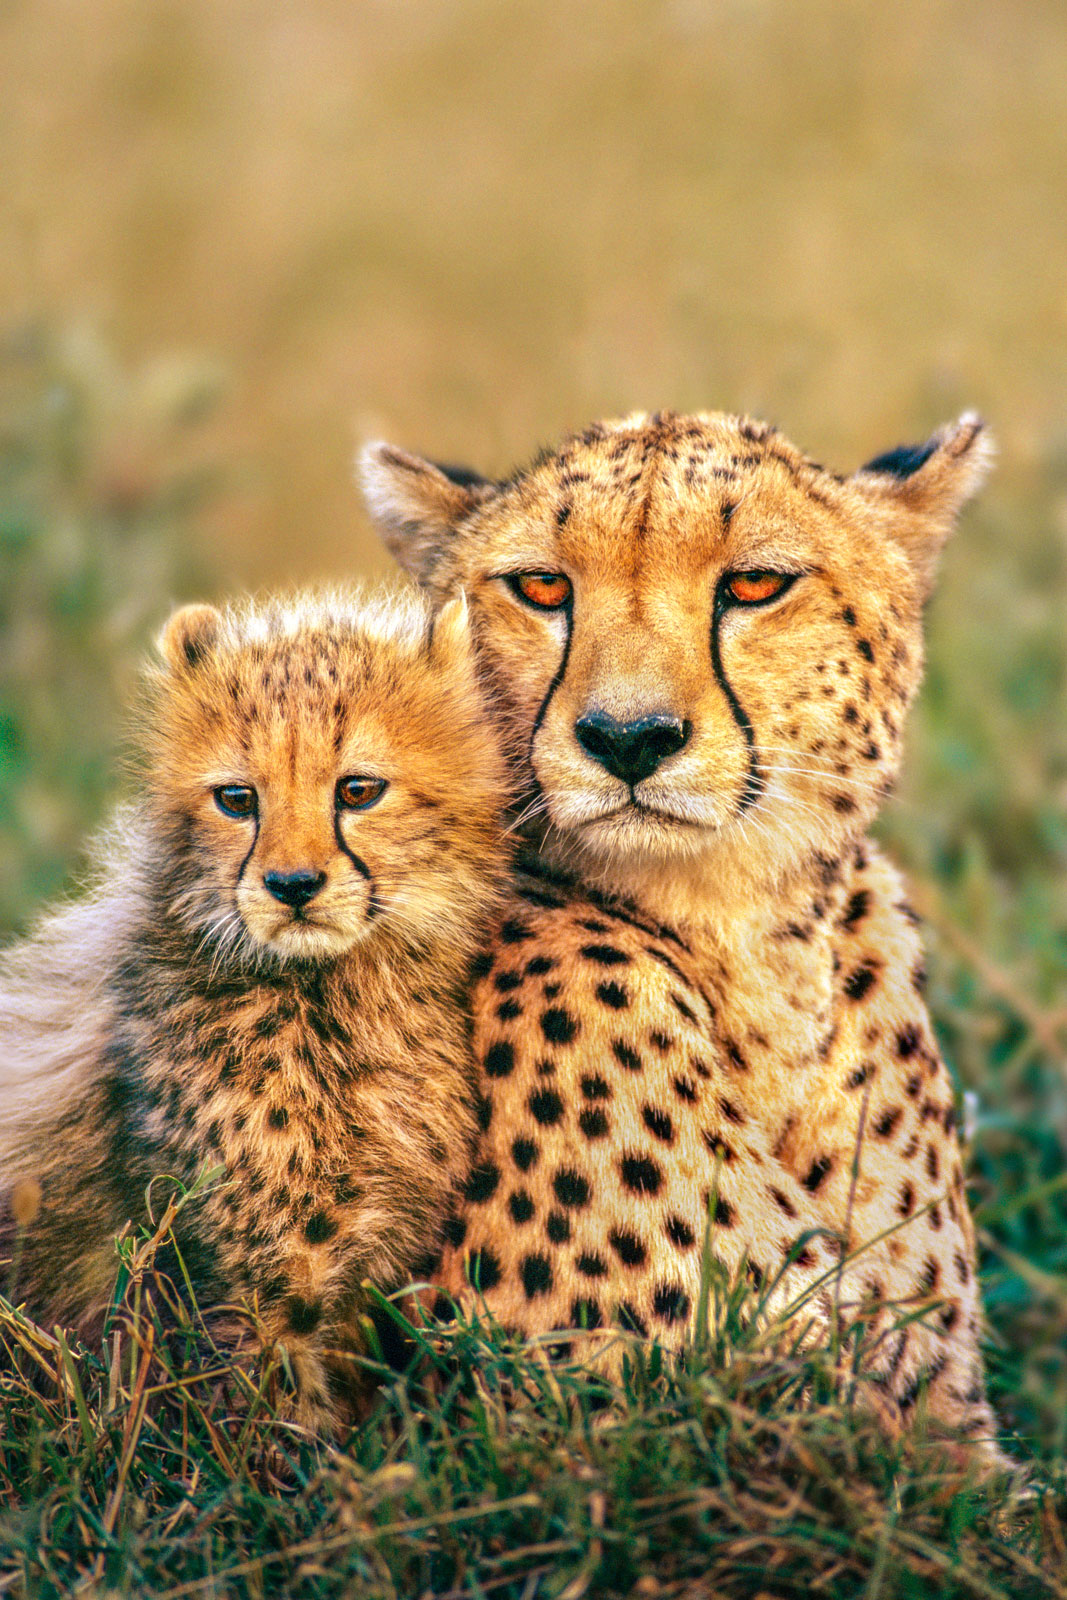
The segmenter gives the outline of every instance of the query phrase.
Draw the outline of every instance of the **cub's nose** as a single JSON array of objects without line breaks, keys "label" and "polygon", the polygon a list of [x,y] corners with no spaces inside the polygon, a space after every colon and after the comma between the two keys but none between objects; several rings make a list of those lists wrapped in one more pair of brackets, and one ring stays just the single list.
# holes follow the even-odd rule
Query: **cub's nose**
[{"label": "cub's nose", "polygon": [[620,722],[606,712],[596,710],[583,715],[575,724],[575,734],[583,749],[595,760],[615,776],[632,786],[651,775],[661,763],[685,745],[691,732],[690,724],[668,714],[654,714],[636,721]]},{"label": "cub's nose", "polygon": [[326,881],[326,872],[307,869],[299,869],[288,872],[269,871],[264,874],[264,884],[270,894],[280,902],[294,909],[301,908],[317,895]]}]

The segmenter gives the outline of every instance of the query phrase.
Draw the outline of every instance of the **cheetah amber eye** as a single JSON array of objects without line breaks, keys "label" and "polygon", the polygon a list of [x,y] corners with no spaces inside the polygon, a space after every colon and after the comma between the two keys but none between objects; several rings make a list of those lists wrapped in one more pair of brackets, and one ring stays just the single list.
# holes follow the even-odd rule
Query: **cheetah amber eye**
[{"label": "cheetah amber eye", "polygon": [[726,592],[733,601],[740,604],[755,604],[769,600],[781,594],[793,582],[793,575],[767,571],[751,570],[729,574],[725,581]]},{"label": "cheetah amber eye", "polygon": [[387,787],[386,779],[358,776],[349,776],[338,781],[336,788],[336,804],[339,809],[352,811],[365,810],[375,804]]},{"label": "cheetah amber eye", "polygon": [[234,818],[243,819],[253,817],[257,814],[257,797],[255,789],[249,786],[235,785],[223,785],[213,791],[215,801],[219,809],[226,815]]},{"label": "cheetah amber eye", "polygon": [[545,572],[531,572],[510,575],[508,581],[516,595],[533,608],[559,611],[571,598],[572,588],[570,580],[564,574]]}]

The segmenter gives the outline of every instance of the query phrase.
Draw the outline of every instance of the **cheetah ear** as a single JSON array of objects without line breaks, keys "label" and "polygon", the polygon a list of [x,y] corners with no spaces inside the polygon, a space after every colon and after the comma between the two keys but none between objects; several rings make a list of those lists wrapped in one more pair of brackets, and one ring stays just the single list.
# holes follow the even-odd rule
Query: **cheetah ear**
[{"label": "cheetah ear", "polygon": [[380,441],[366,445],[357,462],[357,472],[368,507],[388,550],[419,583],[427,586],[458,525],[479,505],[492,496],[497,486],[467,469],[434,464]]},{"label": "cheetah ear", "polygon": [[992,464],[995,453],[994,441],[981,418],[968,412],[955,423],[944,426],[923,444],[900,446],[871,460],[852,477],[852,484],[891,515],[891,531],[910,557],[926,594],[931,590],[937,559],[953,525],[957,512],[979,488]]},{"label": "cheetah ear", "polygon": [[168,619],[159,640],[159,648],[166,663],[176,672],[184,672],[196,667],[211,650],[219,638],[222,616],[214,607],[204,604],[192,604],[181,608]]}]

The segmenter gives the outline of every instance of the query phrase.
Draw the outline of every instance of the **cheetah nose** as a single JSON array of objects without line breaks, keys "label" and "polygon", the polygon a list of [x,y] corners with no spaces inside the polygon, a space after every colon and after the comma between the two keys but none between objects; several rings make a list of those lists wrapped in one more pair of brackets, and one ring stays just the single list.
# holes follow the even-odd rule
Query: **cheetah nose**
[{"label": "cheetah nose", "polygon": [[636,721],[620,722],[606,712],[595,710],[584,715],[575,722],[575,734],[583,749],[611,773],[632,786],[652,774],[662,762],[682,748],[690,736],[691,724],[666,714],[654,714]]},{"label": "cheetah nose", "polygon": [[299,869],[289,872],[267,871],[264,875],[264,884],[270,894],[277,900],[294,909],[302,908],[319,892],[326,881],[326,872],[307,869]]}]

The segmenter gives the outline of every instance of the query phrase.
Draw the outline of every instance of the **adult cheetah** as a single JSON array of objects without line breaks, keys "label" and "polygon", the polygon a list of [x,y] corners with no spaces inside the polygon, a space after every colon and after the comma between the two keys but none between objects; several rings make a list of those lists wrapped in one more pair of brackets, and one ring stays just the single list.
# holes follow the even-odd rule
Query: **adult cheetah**
[{"label": "adult cheetah", "polygon": [[[595,424],[502,483],[434,465],[382,444],[365,451],[362,480],[388,546],[439,603],[465,589],[498,727],[525,799],[525,829],[546,884],[519,883],[475,992],[475,1033],[484,1097],[482,1146],[440,1275],[457,1287],[465,1252],[491,1308],[528,1334],[627,1315],[662,1339],[687,1330],[711,1173],[719,1171],[715,1251],[773,1273],[792,1241],[816,1224],[837,1238],[850,1260],[847,1301],[885,1304],[870,1364],[905,1419],[924,1392],[931,1415],[981,1436],[993,1428],[982,1385],[973,1231],[964,1194],[954,1096],[923,1002],[923,955],[900,877],[865,835],[899,768],[904,716],[921,679],[922,612],[943,540],[990,462],[989,437],[973,415],[842,478],[812,462],[770,427],[739,416],[655,414]],[[806,1269],[821,1278],[825,1240],[814,1241]]]}]

